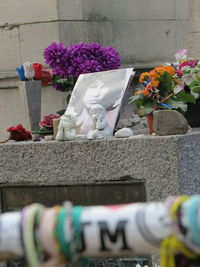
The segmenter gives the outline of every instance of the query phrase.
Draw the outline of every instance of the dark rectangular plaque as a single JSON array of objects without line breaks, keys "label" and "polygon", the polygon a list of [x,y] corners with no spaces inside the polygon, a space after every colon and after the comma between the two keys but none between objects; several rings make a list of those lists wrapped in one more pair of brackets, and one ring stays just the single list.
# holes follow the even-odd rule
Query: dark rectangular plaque
[{"label": "dark rectangular plaque", "polygon": [[[3,210],[5,211],[18,210],[22,208],[27,205],[37,202],[42,204],[46,206],[52,206],[56,204],[61,204],[67,200],[71,201],[75,205],[104,205],[125,203],[138,202],[143,202],[146,200],[145,193],[145,186],[143,182],[111,182],[108,184],[91,184],[55,186],[38,186],[2,187],[2,196]],[[114,266],[119,267],[136,266],[139,261],[134,259],[120,260],[93,259],[86,267],[97,267],[106,266],[110,267]],[[13,261],[7,263],[7,267],[24,267],[27,265],[21,260],[17,262]],[[140,263],[142,260],[146,262],[147,260],[140,259]]]},{"label": "dark rectangular plaque", "polygon": [[22,209],[25,206],[35,202],[43,204],[46,206],[52,206],[56,204],[61,204],[65,201],[69,200],[75,205],[103,205],[125,203],[137,202],[141,202],[145,201],[145,187],[143,182],[123,182],[119,183],[99,184],[85,185],[55,186],[38,186],[30,187],[32,186],[14,187],[3,187],[2,192],[3,210],[5,211]]}]

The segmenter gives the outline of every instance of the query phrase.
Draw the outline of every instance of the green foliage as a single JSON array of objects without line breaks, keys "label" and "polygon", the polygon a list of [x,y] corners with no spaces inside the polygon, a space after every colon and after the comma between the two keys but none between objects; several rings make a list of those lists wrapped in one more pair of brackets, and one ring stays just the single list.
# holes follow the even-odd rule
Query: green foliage
[{"label": "green foliage", "polygon": [[60,91],[64,91],[69,93],[68,94],[66,98],[67,103],[69,103],[71,95],[72,92],[77,79],[75,79],[72,77],[64,78],[60,78],[60,76],[59,75],[55,75],[54,80],[53,82],[56,83],[59,87],[60,89],[61,87]]},{"label": "green foliage", "polygon": [[197,81],[193,81],[189,86],[189,87],[191,90],[192,91],[195,93],[196,93],[200,94],[200,81],[199,80]]},{"label": "green foliage", "polygon": [[182,101],[180,101],[175,97],[171,98],[170,98],[165,101],[165,105],[166,104],[170,106],[172,106],[173,109],[179,109],[184,112],[188,111],[187,110],[187,104],[186,104]]},{"label": "green foliage", "polygon": [[187,92],[184,90],[180,91],[176,96],[176,98],[178,101],[182,101],[186,104],[187,103],[191,103],[195,104],[196,101],[194,96],[189,93],[185,93]]},{"label": "green foliage", "polygon": [[138,107],[137,105],[137,114],[141,117],[147,116],[147,115],[152,113],[154,109],[154,103],[152,102],[150,103],[146,103],[145,105],[141,105]]},{"label": "green foliage", "polygon": [[129,104],[136,101],[140,99],[143,99],[144,98],[142,93],[137,93],[139,94],[134,95],[129,98],[129,103],[128,101]]},{"label": "green foliage", "polygon": [[167,72],[164,73],[164,74],[160,76],[159,81],[160,79],[160,84],[159,84],[158,88],[160,91],[160,95],[161,93],[162,97],[164,97],[168,95],[172,92],[173,86],[172,76]]},{"label": "green foliage", "polygon": [[66,79],[60,79],[60,78],[56,80],[56,83],[64,89],[63,91],[69,92],[73,90],[75,83],[75,79],[71,77],[70,77]]},{"label": "green foliage", "polygon": [[33,134],[38,134],[42,137],[44,137],[46,135],[53,135],[53,128],[41,127],[40,129],[36,131],[32,131]]}]

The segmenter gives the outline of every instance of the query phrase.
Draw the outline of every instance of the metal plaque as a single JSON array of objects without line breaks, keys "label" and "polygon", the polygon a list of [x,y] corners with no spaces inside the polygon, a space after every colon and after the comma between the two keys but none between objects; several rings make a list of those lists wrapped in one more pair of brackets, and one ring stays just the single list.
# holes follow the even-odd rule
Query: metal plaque
[{"label": "metal plaque", "polygon": [[52,206],[56,204],[61,204],[65,201],[69,200],[75,205],[104,205],[126,203],[137,202],[141,202],[145,201],[145,187],[143,182],[120,182],[118,183],[101,184],[81,185],[59,186],[38,186],[30,187],[32,186],[24,187],[6,187],[2,188],[2,193],[3,211],[17,210],[22,208],[25,206],[35,202],[43,204],[46,206]]}]

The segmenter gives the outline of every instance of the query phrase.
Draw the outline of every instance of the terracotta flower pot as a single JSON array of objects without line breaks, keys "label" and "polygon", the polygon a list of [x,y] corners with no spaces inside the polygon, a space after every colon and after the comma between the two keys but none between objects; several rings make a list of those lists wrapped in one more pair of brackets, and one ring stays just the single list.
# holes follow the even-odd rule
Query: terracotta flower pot
[{"label": "terracotta flower pot", "polygon": [[147,124],[149,131],[150,134],[154,133],[153,124],[153,113],[152,113],[150,114],[149,114],[146,116]]}]

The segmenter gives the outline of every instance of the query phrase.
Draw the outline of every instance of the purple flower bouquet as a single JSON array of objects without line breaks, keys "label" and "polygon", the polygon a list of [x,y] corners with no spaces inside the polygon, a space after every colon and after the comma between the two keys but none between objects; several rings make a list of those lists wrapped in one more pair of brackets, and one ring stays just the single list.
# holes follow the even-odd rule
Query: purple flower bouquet
[{"label": "purple flower bouquet", "polygon": [[115,48],[111,47],[102,47],[100,44],[94,43],[87,44],[83,43],[76,44],[64,47],[62,43],[58,44],[54,42],[46,48],[45,48],[43,53],[46,63],[52,68],[54,76],[53,84],[55,89],[61,91],[72,91],[75,83],[77,79],[80,74],[97,72],[116,69],[120,67],[120,56],[118,52]]}]

